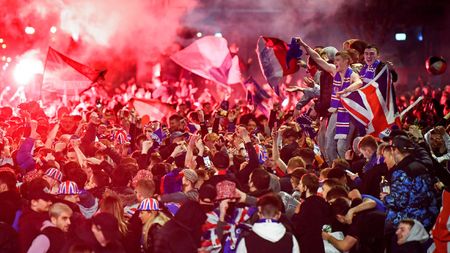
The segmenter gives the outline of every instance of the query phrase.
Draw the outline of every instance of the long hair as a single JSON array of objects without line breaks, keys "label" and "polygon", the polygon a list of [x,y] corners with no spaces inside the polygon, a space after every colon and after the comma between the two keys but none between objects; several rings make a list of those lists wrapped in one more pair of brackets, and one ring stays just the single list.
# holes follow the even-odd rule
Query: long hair
[{"label": "long hair", "polygon": [[118,221],[119,229],[122,235],[126,235],[127,231],[127,223],[125,219],[123,205],[120,199],[116,196],[112,194],[106,194],[100,202],[100,211],[112,214],[117,220]]}]

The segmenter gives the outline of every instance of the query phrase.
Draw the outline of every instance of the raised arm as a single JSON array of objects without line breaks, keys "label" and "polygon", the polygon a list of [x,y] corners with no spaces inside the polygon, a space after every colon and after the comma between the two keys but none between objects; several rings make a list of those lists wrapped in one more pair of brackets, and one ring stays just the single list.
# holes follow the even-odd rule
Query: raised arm
[{"label": "raised arm", "polygon": [[333,75],[335,75],[336,71],[336,67],[334,64],[330,64],[325,61],[325,60],[321,58],[319,54],[315,51],[308,45],[299,37],[297,37],[295,38],[299,41],[300,45],[302,45],[313,60],[322,68],[326,71]]}]

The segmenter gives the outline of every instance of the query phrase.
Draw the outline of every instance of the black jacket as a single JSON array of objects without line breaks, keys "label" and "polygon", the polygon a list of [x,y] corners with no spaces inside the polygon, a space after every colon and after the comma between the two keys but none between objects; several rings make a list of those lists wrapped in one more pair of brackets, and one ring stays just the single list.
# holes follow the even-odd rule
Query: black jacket
[{"label": "black jacket", "polygon": [[322,229],[324,224],[331,224],[332,220],[332,215],[330,206],[323,198],[316,195],[314,195],[305,199],[305,201],[301,204],[299,213],[294,215],[292,219],[294,225],[295,233],[294,233],[298,241],[300,249],[300,252],[307,252],[324,253],[325,251],[322,236]]},{"label": "black jacket", "polygon": [[202,226],[206,220],[206,215],[199,203],[190,200],[183,204],[173,219],[166,223],[158,232],[155,239],[153,252],[164,253],[196,253],[200,245],[201,229]]}]

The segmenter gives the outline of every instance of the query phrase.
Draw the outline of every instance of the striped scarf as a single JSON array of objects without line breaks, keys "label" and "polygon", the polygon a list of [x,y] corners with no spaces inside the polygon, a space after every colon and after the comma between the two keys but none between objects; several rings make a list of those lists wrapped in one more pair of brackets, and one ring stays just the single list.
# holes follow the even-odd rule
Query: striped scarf
[{"label": "striped scarf", "polygon": [[350,78],[353,71],[350,67],[346,70],[343,82],[339,73],[336,73],[333,82],[333,87],[330,107],[337,110],[336,133],[334,139],[346,139],[349,132],[350,120],[350,115],[346,109],[342,105],[341,101],[336,95],[337,92],[341,91],[350,86],[351,83]]},{"label": "striped scarf", "polygon": [[374,79],[376,70],[381,61],[377,60],[374,63],[369,66],[366,63],[363,67],[360,72],[361,79],[362,79],[365,84],[369,83],[370,81]]}]

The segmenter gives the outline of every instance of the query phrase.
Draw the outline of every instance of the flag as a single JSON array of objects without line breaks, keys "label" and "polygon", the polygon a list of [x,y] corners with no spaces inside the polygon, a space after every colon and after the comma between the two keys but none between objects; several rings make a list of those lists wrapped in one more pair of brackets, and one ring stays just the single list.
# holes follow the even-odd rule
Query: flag
[{"label": "flag", "polygon": [[147,114],[153,122],[153,120],[161,121],[163,118],[168,117],[176,112],[172,105],[165,103],[162,102],[158,100],[149,100],[136,98],[132,98],[129,102],[131,105],[136,111],[139,116],[142,117]]},{"label": "flag", "polygon": [[280,39],[261,36],[258,41],[256,51],[262,72],[265,78],[277,95],[280,95],[279,87],[284,76],[297,72],[299,68],[297,61],[301,58],[302,52],[299,45],[293,37],[292,41],[290,45]]},{"label": "flag", "polygon": [[161,145],[164,139],[168,137],[167,136],[165,132],[164,132],[162,128],[158,128],[157,130],[152,133],[151,138],[155,141],[160,145]]},{"label": "flag", "polygon": [[239,67],[239,58],[236,56],[233,57],[230,52],[228,46],[228,42],[223,37],[206,36],[195,41],[187,47],[171,56],[171,59],[185,69],[204,78],[225,86],[241,82],[241,75]]},{"label": "flag", "polygon": [[51,47],[49,47],[46,60],[41,89],[41,99],[45,100],[51,93],[62,94],[68,97],[76,97],[84,90],[89,88],[93,83],[97,82],[100,78],[104,79],[105,70],[101,71],[96,70],[88,66],[82,64],[62,54]]},{"label": "flag", "polygon": [[346,96],[341,96],[341,101],[344,108],[358,121],[365,126],[367,133],[376,136],[392,125],[399,123],[399,115],[398,110],[395,104],[395,92],[390,72],[386,65],[374,79],[356,91],[352,92]]},{"label": "flag", "polygon": [[270,96],[255,80],[251,77],[250,77],[245,81],[245,85],[253,85],[255,89],[254,90],[254,94],[250,94],[248,95],[252,96],[247,99],[250,100],[252,104],[256,106],[256,108],[260,110],[264,115],[269,116],[269,111],[267,107],[263,104],[264,100],[270,98]]}]

